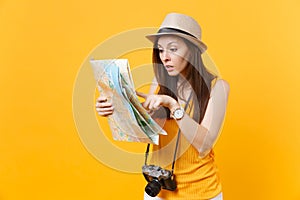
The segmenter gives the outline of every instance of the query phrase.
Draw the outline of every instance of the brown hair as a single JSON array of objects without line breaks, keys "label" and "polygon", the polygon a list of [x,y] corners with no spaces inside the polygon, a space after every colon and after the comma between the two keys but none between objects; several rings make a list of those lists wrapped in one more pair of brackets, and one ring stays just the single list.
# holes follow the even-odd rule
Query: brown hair
[{"label": "brown hair", "polygon": [[[205,113],[210,96],[211,86],[212,82],[217,76],[208,71],[204,65],[201,55],[201,52],[199,48],[184,38],[180,38],[185,42],[189,49],[190,53],[190,57],[188,61],[188,64],[185,70],[186,74],[185,80],[187,81],[178,87],[184,87],[186,84],[190,84],[192,88],[192,96],[194,113],[192,118],[200,123],[201,123]],[[163,66],[162,62],[159,55],[159,51],[157,47],[157,41],[154,43],[152,59],[154,71],[157,81],[159,85],[159,89],[158,94],[168,95],[178,100],[179,96],[177,86],[178,77],[169,76],[167,71]],[[154,113],[153,117],[160,117],[158,118],[166,117],[170,118],[170,113],[169,109],[161,108],[155,113]]]}]

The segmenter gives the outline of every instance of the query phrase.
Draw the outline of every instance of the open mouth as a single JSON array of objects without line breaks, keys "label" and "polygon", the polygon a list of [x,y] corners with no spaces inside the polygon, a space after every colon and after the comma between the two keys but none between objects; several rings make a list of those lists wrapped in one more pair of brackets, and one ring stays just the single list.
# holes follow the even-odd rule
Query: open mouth
[{"label": "open mouth", "polygon": [[173,71],[175,69],[174,66],[168,65],[166,65],[165,68],[167,71]]}]

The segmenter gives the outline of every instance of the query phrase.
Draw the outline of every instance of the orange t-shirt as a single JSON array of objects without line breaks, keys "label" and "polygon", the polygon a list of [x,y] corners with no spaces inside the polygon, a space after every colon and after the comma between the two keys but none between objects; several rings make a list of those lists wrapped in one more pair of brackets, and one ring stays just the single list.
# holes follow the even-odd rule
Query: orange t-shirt
[{"label": "orange t-shirt", "polygon": [[[180,134],[179,145],[177,151],[177,158],[174,169],[175,178],[177,185],[177,189],[173,191],[162,189],[158,195],[161,198],[165,200],[201,200],[213,198],[221,192],[222,188],[217,167],[214,160],[214,153],[212,149],[207,156],[202,158],[199,156],[199,152],[186,140],[183,133]],[[163,129],[167,131],[168,135],[161,135],[160,138],[159,144],[153,146],[151,162],[164,168],[171,170],[178,130],[178,126],[175,120],[171,119],[167,119],[164,123]]]}]

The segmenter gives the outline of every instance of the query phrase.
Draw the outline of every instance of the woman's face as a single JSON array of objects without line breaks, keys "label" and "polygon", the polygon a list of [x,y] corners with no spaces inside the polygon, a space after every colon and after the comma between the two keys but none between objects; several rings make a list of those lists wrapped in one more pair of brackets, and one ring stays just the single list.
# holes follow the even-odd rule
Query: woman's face
[{"label": "woman's face", "polygon": [[162,62],[166,70],[170,76],[176,76],[181,73],[181,74],[185,76],[185,70],[188,63],[189,57],[189,50],[187,45],[184,41],[184,40],[179,37],[171,35],[164,35],[166,36],[161,36],[158,40],[157,46],[159,51],[159,55]]}]

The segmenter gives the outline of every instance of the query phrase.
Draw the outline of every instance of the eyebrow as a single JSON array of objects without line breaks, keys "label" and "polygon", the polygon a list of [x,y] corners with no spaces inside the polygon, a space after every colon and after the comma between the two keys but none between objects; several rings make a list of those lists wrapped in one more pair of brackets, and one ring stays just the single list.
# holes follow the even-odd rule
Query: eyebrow
[{"label": "eyebrow", "polygon": [[[167,46],[169,46],[173,44],[174,43],[178,44],[178,42],[176,41],[172,41],[168,43]],[[158,47],[161,46],[158,42],[157,45]]]}]

